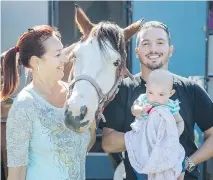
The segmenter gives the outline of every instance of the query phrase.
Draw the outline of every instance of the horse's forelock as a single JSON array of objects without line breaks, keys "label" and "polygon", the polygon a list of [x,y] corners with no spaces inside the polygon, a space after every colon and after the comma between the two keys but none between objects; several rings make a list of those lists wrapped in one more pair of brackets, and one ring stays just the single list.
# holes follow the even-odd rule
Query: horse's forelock
[{"label": "horse's forelock", "polygon": [[103,21],[98,24],[97,25],[93,34],[97,39],[98,41],[99,46],[101,50],[102,51],[106,54],[107,52],[105,46],[106,44],[107,46],[107,41],[109,41],[113,49],[117,51],[121,56],[123,58],[124,58],[125,50],[125,44],[123,32],[121,28],[117,25],[114,23],[106,21]]},{"label": "horse's forelock", "polygon": [[122,30],[119,26],[114,23],[106,21],[101,21],[94,30],[93,32],[97,39],[99,44],[100,50],[106,53],[108,53],[107,52],[104,45],[107,45],[107,42],[105,41],[109,41],[111,45],[121,56],[121,66],[123,70],[128,77],[133,80],[134,79],[132,75],[128,70],[126,67],[126,57],[127,57],[125,49],[125,38]]}]

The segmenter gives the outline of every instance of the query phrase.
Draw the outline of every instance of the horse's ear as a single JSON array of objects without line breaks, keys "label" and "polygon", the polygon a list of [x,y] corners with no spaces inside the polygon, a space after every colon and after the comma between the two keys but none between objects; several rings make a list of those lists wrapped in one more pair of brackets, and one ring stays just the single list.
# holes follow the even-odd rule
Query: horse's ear
[{"label": "horse's ear", "polygon": [[92,24],[91,22],[87,16],[84,12],[79,6],[80,5],[75,4],[75,21],[78,27],[82,34],[87,35],[89,35],[90,32],[94,26],[93,22]]},{"label": "horse's ear", "polygon": [[63,49],[63,53],[67,56],[68,60],[70,60],[70,57],[71,53],[78,43],[78,42],[72,44],[71,45],[66,47]]},{"label": "horse's ear", "polygon": [[135,34],[140,30],[142,23],[144,19],[143,17],[142,19],[128,26],[124,29],[124,33],[125,41],[127,41]]}]

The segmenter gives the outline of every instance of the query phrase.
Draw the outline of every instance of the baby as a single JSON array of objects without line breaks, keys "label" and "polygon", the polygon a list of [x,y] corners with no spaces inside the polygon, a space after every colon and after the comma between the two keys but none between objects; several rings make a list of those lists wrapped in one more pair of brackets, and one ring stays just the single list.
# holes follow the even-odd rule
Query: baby
[{"label": "baby", "polygon": [[[137,121],[143,121],[148,119],[149,114],[152,110],[154,107],[161,106],[168,108],[174,117],[177,127],[179,136],[183,133],[184,127],[184,122],[180,114],[179,113],[180,108],[178,100],[174,101],[169,98],[176,92],[173,88],[173,78],[170,72],[169,72],[165,70],[153,70],[149,75],[147,80],[146,89],[146,94],[141,94],[135,101],[131,109],[132,113],[136,118],[135,122],[131,125],[132,129],[137,123]],[[178,179],[178,180],[182,180],[184,177],[184,173],[181,173],[181,174]]]}]

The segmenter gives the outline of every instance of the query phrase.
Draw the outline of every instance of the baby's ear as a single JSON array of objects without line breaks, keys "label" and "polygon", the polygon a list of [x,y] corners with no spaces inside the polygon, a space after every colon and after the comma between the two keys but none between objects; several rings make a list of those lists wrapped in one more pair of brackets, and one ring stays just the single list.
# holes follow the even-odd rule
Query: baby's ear
[{"label": "baby's ear", "polygon": [[170,92],[170,97],[176,92],[173,88]]}]

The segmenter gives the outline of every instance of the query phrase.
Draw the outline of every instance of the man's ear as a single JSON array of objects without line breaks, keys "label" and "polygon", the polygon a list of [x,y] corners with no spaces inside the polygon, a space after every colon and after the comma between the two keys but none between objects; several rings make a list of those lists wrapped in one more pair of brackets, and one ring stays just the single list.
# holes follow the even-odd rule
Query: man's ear
[{"label": "man's ear", "polygon": [[136,58],[139,58],[139,48],[135,48]]},{"label": "man's ear", "polygon": [[176,92],[173,88],[170,92],[170,97]]},{"label": "man's ear", "polygon": [[169,57],[171,58],[174,51],[174,46],[172,45],[170,45],[169,50]]}]

